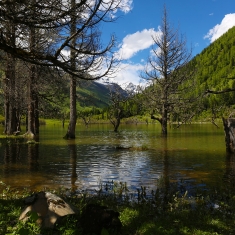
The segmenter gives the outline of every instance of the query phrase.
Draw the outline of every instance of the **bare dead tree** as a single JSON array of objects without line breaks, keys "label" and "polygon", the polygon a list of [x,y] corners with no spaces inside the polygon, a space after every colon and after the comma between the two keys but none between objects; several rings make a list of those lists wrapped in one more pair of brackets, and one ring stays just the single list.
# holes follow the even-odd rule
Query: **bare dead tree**
[{"label": "bare dead tree", "polygon": [[86,127],[87,129],[88,127],[88,126],[91,120],[92,113],[83,111],[79,111],[78,114],[78,115],[83,121]]},{"label": "bare dead tree", "polygon": [[125,103],[129,100],[134,96],[134,91],[132,90],[127,91],[117,84],[111,83],[108,84],[109,92],[109,101],[110,105],[108,109],[108,113],[107,116],[114,128],[114,132],[117,132],[120,125],[121,121],[125,116],[126,112],[128,112],[128,110],[126,110]]},{"label": "bare dead tree", "polygon": [[142,72],[141,77],[149,82],[149,87],[144,90],[145,103],[151,111],[151,118],[160,122],[161,126],[161,132],[165,137],[167,134],[167,125],[170,114],[173,113],[175,108],[184,105],[191,100],[190,96],[186,97],[181,95],[186,93],[189,85],[192,86],[192,81],[188,82],[193,76],[195,70],[188,66],[191,58],[191,51],[187,50],[185,38],[179,34],[179,30],[172,27],[169,22],[166,6],[164,8],[161,26],[159,32],[152,36],[154,44],[152,50],[154,56],[150,56],[148,62],[144,71]]},{"label": "bare dead tree", "polygon": [[[112,22],[114,19],[112,14],[122,6],[122,0],[94,0],[96,1],[86,0],[76,1],[72,4],[71,0],[55,0],[51,1],[45,0],[36,0],[29,6],[28,1],[14,0],[9,1],[0,1],[0,27],[1,31],[0,38],[0,49],[5,52],[11,54],[15,57],[34,64],[46,66],[53,66],[69,74],[81,79],[92,80],[100,78],[110,73],[114,62],[114,57],[106,55],[111,51],[115,41],[115,37],[111,37],[110,41],[105,48],[101,46],[96,28],[101,22]],[[53,37],[47,39],[46,42],[47,43],[43,50],[38,49],[34,51],[29,50],[24,30],[26,28],[34,28],[47,35],[53,35]],[[13,22],[16,26],[18,33],[16,46],[8,42],[6,30],[4,28],[5,21]],[[70,50],[73,50],[76,66],[71,66],[71,57],[67,55]],[[76,28],[72,34],[71,29],[75,16],[76,18]],[[93,73],[92,77],[85,77],[81,75],[85,73]],[[16,11],[11,10],[15,7]],[[76,44],[73,43],[76,38]],[[32,7],[34,10],[32,13]]]}]

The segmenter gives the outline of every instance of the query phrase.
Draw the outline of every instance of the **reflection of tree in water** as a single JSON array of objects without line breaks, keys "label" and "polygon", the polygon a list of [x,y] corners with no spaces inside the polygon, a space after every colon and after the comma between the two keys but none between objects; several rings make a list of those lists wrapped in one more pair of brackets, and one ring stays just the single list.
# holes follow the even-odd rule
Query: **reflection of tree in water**
[{"label": "reflection of tree in water", "polygon": [[230,190],[233,190],[235,193],[235,158],[234,154],[227,153],[226,160],[226,165],[225,163],[226,167],[225,172],[223,179],[225,182],[226,188]]},{"label": "reflection of tree in water", "polygon": [[169,170],[169,160],[167,144],[167,139],[166,137],[162,137],[162,148],[163,166],[163,194],[164,192],[163,199],[165,204],[167,204],[168,200],[169,193],[170,187]]},{"label": "reflection of tree in water", "polygon": [[68,144],[69,150],[70,160],[72,172],[71,173],[71,188],[73,191],[77,189],[77,187],[75,183],[76,183],[77,179],[76,167],[77,155],[77,150],[75,140],[69,140]]},{"label": "reflection of tree in water", "polygon": [[5,173],[10,173],[9,168],[14,164],[19,164],[21,165],[24,160],[24,158],[28,157],[29,170],[32,171],[36,171],[38,168],[39,147],[39,145],[37,144],[27,144],[27,145],[23,143],[23,140],[19,139],[7,139],[2,145],[4,149],[3,151],[4,153],[4,165]]},{"label": "reflection of tree in water", "polygon": [[39,154],[39,144],[28,144],[28,154],[29,170],[32,171],[37,171],[39,166],[38,162]]},{"label": "reflection of tree in water", "polygon": [[4,149],[4,160],[5,168],[4,166],[5,172],[6,173],[8,173],[9,167],[11,164],[15,164],[21,157],[20,158],[21,148],[21,144],[19,140],[15,139],[7,139],[2,145]]}]

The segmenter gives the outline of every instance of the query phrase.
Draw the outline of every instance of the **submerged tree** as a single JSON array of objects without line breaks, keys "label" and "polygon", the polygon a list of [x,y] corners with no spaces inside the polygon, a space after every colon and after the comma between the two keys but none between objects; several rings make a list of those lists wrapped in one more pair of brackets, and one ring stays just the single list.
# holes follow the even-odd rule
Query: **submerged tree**
[{"label": "submerged tree", "polygon": [[191,51],[188,51],[186,47],[186,41],[179,33],[178,29],[174,29],[169,22],[166,7],[164,7],[162,22],[159,32],[152,36],[154,43],[152,49],[152,56],[150,56],[145,69],[141,75],[143,78],[149,82],[149,86],[143,91],[145,106],[151,111],[151,118],[160,122],[162,130],[161,131],[165,137],[167,134],[167,125],[170,114],[176,113],[176,108],[185,107],[186,103],[189,103],[191,96],[184,96],[189,87],[193,85],[189,81],[194,73],[194,70],[189,63],[191,56]]},{"label": "submerged tree", "polygon": [[117,132],[120,125],[121,121],[124,117],[128,116],[129,112],[127,105],[128,105],[128,101],[130,101],[134,94],[134,90],[128,90],[124,89],[120,86],[116,84],[112,83],[111,82],[108,86],[109,90],[109,103],[110,103],[107,114],[108,118],[113,126],[114,128],[114,132]]}]

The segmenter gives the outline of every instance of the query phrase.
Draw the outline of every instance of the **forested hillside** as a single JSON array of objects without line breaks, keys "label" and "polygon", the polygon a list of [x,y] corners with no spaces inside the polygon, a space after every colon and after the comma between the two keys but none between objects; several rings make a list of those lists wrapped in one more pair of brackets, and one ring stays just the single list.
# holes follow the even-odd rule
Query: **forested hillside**
[{"label": "forested hillside", "polygon": [[[191,91],[193,95],[199,97],[196,114],[193,116],[198,119],[203,120],[220,118],[227,115],[231,113],[234,107],[235,103],[235,92],[220,92],[230,89],[235,89],[235,27],[234,26],[218,39],[211,44],[206,48],[199,54],[194,57],[190,62],[192,69],[195,69],[194,81],[195,85],[193,90]],[[207,91],[215,91],[221,94],[212,94]]]},{"label": "forested hillside", "polygon": [[197,69],[197,73],[196,77],[198,86],[198,89],[203,90],[209,89],[218,90],[222,90],[226,88],[230,88],[235,87],[235,26],[205,49],[192,60],[192,64],[194,62]]},{"label": "forested hillside", "polygon": [[109,91],[108,87],[103,84],[97,82],[91,81],[92,82],[86,81],[88,82],[84,81],[85,82],[81,83],[77,90],[78,94],[78,95],[80,98],[78,101],[81,107],[89,106],[93,106],[99,108],[103,108],[108,106],[109,100],[109,94],[108,96]]},{"label": "forested hillside", "polygon": [[82,81],[79,85],[77,89],[78,97],[81,99],[78,99],[78,103],[79,103],[81,107],[89,106],[93,106],[97,108],[105,108],[109,106],[110,104],[110,94],[109,96],[110,91],[116,90],[117,89],[121,90],[124,97],[127,95],[127,91],[123,90],[118,84],[114,83],[100,83],[96,81]]},{"label": "forested hillside", "polygon": [[[203,50],[201,54],[197,55],[194,59],[198,65],[198,78],[200,83],[203,84],[207,83],[209,87],[210,86],[214,88],[220,88],[227,87],[228,83],[228,79],[235,78],[235,26],[226,33],[218,39],[205,49]],[[230,86],[234,83],[230,82]]]}]

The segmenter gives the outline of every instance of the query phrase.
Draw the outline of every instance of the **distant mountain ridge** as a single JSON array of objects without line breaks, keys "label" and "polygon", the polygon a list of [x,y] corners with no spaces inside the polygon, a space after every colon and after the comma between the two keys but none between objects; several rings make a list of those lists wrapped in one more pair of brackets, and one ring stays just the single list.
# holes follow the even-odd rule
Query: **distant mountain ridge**
[{"label": "distant mountain ridge", "polygon": [[90,81],[86,82],[86,81],[80,84],[78,90],[77,88],[78,96],[80,96],[82,100],[81,103],[79,100],[79,102],[82,107],[87,106],[93,106],[99,108],[103,108],[109,106],[109,102],[110,98],[109,93],[111,91],[119,90],[123,93],[123,97],[127,95],[127,91],[124,90],[121,86],[116,83],[101,83],[97,81]]}]

